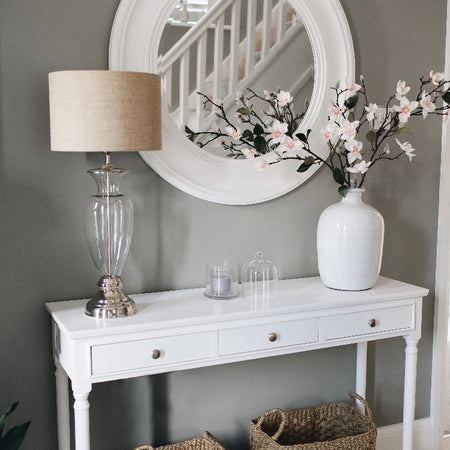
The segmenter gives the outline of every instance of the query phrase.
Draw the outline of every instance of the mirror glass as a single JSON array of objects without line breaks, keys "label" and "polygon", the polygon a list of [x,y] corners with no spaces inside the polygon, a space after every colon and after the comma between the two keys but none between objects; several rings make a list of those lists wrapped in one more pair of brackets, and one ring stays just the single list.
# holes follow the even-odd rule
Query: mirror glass
[{"label": "mirror glass", "polygon": [[[207,151],[189,140],[185,128],[199,132],[214,126],[214,122],[219,120],[213,110],[202,110],[202,98],[194,93],[202,92],[212,100],[229,104],[229,117],[236,121],[236,91],[251,88],[261,96],[262,105],[254,105],[258,114],[267,109],[264,91],[289,91],[293,94],[292,106],[298,114],[303,112],[305,99],[311,97],[305,116],[299,119],[299,132],[305,133],[310,128],[309,143],[320,157],[325,157],[328,151],[321,132],[327,125],[328,110],[332,97],[331,87],[341,80],[351,83],[354,79],[354,54],[351,32],[340,0],[142,0],[120,0],[111,33],[109,66],[111,70],[128,70],[162,74],[164,84],[162,105],[162,127],[163,147],[161,152],[141,152],[142,157],[156,173],[174,186],[193,196],[212,202],[234,205],[245,205],[268,201],[292,191],[311,177],[319,169],[318,164],[305,172],[298,172],[295,159],[263,167],[250,158],[227,158],[223,149],[212,146]],[[283,63],[278,58],[289,50],[289,39],[280,37],[289,35],[291,29],[304,38],[304,44],[292,43],[291,54]],[[252,130],[255,144],[266,140],[256,125]],[[258,74],[246,79],[260,64],[265,64]],[[271,78],[257,78],[271,72]],[[241,126],[242,135],[248,127]]]},{"label": "mirror glass", "polygon": [[[314,58],[311,43],[303,22],[292,5],[284,0],[233,0],[180,0],[173,9],[164,27],[158,49],[158,67],[163,80],[165,102],[169,113],[174,122],[189,139],[211,154],[223,157],[246,158],[240,151],[234,152],[223,145],[231,126],[243,132],[257,123],[268,126],[271,119],[270,93],[288,92],[292,98],[290,106],[298,118],[296,125],[300,125],[313,91],[314,81]],[[246,115],[250,107],[255,112],[255,116]]]}]

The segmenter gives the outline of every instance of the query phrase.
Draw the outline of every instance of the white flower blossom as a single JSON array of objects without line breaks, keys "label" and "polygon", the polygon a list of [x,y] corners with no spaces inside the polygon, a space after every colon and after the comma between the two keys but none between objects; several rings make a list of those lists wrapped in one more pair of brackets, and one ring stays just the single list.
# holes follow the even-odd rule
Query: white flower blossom
[{"label": "white flower blossom", "polygon": [[427,117],[428,113],[432,113],[436,109],[436,105],[434,104],[430,95],[428,95],[424,90],[422,93],[422,97],[420,101],[420,105],[421,105],[423,109],[422,112],[424,120]]},{"label": "white flower blossom", "polygon": [[406,97],[401,97],[400,101],[400,105],[394,105],[394,109],[395,111],[400,113],[399,116],[399,121],[403,124],[407,122],[410,116],[414,109],[416,109],[418,105],[418,101],[414,101],[410,102]]},{"label": "white flower blossom", "polygon": [[355,121],[351,122],[347,119],[342,122],[340,130],[342,140],[346,140],[355,138],[359,121]]},{"label": "white flower blossom", "polygon": [[396,138],[395,140],[400,147],[405,153],[408,157],[411,162],[412,160],[412,158],[416,155],[412,152],[416,151],[408,141],[402,143]]},{"label": "white flower blossom", "polygon": [[303,145],[299,139],[293,139],[289,136],[285,136],[285,138],[277,149],[278,153],[284,154],[289,157],[290,156],[294,157],[296,156],[298,151],[300,151],[303,147]]},{"label": "white flower blossom", "polygon": [[390,147],[388,142],[384,148],[383,152],[386,154],[390,154]]},{"label": "white flower blossom", "polygon": [[399,80],[397,84],[395,97],[396,95],[397,100],[401,100],[401,98],[407,94],[410,90],[410,87],[406,86],[406,82],[404,81]]},{"label": "white flower blossom", "polygon": [[445,74],[440,72],[435,72],[432,70],[429,75],[430,75],[431,80],[434,85],[439,85],[441,81],[443,81],[445,77]]},{"label": "white flower blossom", "polygon": [[239,140],[241,137],[242,136],[241,131],[239,128],[234,128],[231,126],[227,126],[225,129],[226,133],[231,137],[236,140]]},{"label": "white flower blossom", "polygon": [[272,140],[271,143],[272,144],[280,143],[284,138],[284,137],[288,130],[288,125],[277,120],[274,120],[271,127],[269,127],[269,133],[270,133],[268,137]]},{"label": "white flower blossom", "polygon": [[259,158],[257,158],[257,163],[256,161],[255,166],[258,171],[262,171],[268,168],[270,164],[269,163],[268,161],[261,157]]},{"label": "white flower blossom", "polygon": [[293,98],[289,92],[281,90],[277,95],[276,98],[278,105],[282,106],[280,107],[285,107],[287,104],[292,102]]},{"label": "white flower blossom", "polygon": [[360,161],[362,158],[361,151],[363,146],[362,142],[354,139],[350,139],[345,142],[345,147],[348,151],[347,157],[349,164],[352,164],[355,160],[359,159]]},{"label": "white flower blossom", "polygon": [[338,121],[340,118],[342,113],[341,109],[337,106],[332,106],[334,107],[328,108],[329,116],[329,120],[333,122],[336,121]]},{"label": "white flower blossom", "polygon": [[257,152],[253,149],[250,149],[245,147],[245,148],[240,149],[240,150],[244,156],[248,159],[252,159],[255,157],[256,153]]},{"label": "white flower blossom", "polygon": [[346,82],[341,82],[339,88],[343,91],[348,91],[346,92],[350,95],[349,96],[353,95],[361,89],[361,85],[360,85],[356,83],[352,83],[348,85]]},{"label": "white flower blossom", "polygon": [[332,140],[337,136],[339,135],[340,130],[337,124],[333,122],[328,122],[328,123],[325,129],[320,130],[320,132],[326,140]]},{"label": "white flower blossom", "polygon": [[236,99],[235,97],[236,104],[240,104],[242,101],[244,96],[242,91],[240,90],[236,92]]},{"label": "white flower blossom", "polygon": [[368,169],[371,164],[371,161],[367,162],[363,160],[354,165],[353,167],[348,167],[346,168],[347,172],[353,173],[357,174],[356,173],[364,174]]},{"label": "white flower blossom", "polygon": [[378,107],[376,103],[369,103],[369,105],[364,107],[367,112],[367,120],[371,121],[374,120],[375,117],[378,111]]},{"label": "white flower blossom", "polygon": [[271,100],[275,97],[275,93],[271,91],[267,90],[264,90],[263,92],[265,96],[266,101],[267,100]]}]

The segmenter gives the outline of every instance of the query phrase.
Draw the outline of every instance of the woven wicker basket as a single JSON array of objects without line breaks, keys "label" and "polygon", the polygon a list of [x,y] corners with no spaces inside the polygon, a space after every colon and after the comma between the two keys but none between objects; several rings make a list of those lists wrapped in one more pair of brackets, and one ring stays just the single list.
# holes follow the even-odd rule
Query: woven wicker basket
[{"label": "woven wicker basket", "polygon": [[223,446],[218,442],[216,438],[206,431],[203,434],[203,438],[196,438],[186,441],[169,445],[161,446],[156,448],[150,445],[139,446],[133,450],[225,450]]},{"label": "woven wicker basket", "polygon": [[[341,402],[330,403],[314,407],[289,411],[283,411],[279,409],[270,410],[260,417],[252,420],[249,427],[250,449],[257,450],[375,450],[376,444],[377,430],[372,418],[372,412],[365,399],[354,393],[350,393],[352,404]],[[361,414],[356,407],[356,399],[360,400],[365,408],[365,415]]]}]

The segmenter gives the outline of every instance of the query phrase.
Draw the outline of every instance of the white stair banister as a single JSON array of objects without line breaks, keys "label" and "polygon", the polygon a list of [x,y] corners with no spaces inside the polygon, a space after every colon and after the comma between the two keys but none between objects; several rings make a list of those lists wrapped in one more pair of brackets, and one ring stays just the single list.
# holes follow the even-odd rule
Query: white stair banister
[{"label": "white stair banister", "polygon": [[241,0],[235,0],[232,6],[231,25],[230,48],[230,54],[229,83],[229,93],[235,93],[238,82],[239,60],[240,27],[241,7]]},{"label": "white stair banister", "polygon": [[[205,32],[198,41],[197,46],[197,73],[196,88],[196,92],[205,92],[206,68],[206,61],[207,39],[207,35]],[[204,113],[203,106],[203,99],[200,95],[196,95],[196,125],[199,129],[203,120]]]},{"label": "white stair banister", "polygon": [[287,5],[285,1],[281,0],[280,1],[278,5],[278,11],[277,36],[277,40],[278,44],[283,38],[286,32],[286,26],[287,20],[286,22],[287,12]]},{"label": "white stair banister", "polygon": [[255,64],[255,40],[256,18],[256,0],[248,0],[247,21],[247,40],[246,57],[245,72],[245,76],[249,76],[253,71]]},{"label": "white stair banister", "polygon": [[189,66],[190,54],[188,50],[187,52],[182,55],[180,63],[180,106],[179,110],[180,116],[180,123],[184,125],[188,123],[189,105]]},{"label": "white stair banister", "polygon": [[222,0],[215,3],[211,9],[184,35],[183,39],[179,40],[166,54],[161,57],[160,62],[160,73],[164,74],[181,56],[184,53],[207,31],[208,27],[218,19],[226,10],[233,1],[234,0]]},{"label": "white stair banister", "polygon": [[269,51],[271,46],[271,41],[272,19],[272,0],[264,0],[263,9],[263,27],[262,32],[261,55],[261,59],[265,58]]},{"label": "white stair banister", "polygon": [[223,61],[224,31],[224,15],[221,15],[218,19],[216,23],[216,27],[214,37],[214,79],[213,96],[216,101],[221,100],[223,96]]}]

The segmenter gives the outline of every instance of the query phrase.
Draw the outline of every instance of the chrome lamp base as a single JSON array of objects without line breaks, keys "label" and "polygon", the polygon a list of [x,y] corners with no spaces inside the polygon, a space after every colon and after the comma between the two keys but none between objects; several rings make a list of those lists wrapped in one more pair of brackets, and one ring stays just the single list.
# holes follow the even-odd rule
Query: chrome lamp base
[{"label": "chrome lamp base", "polygon": [[92,299],[87,302],[85,311],[86,315],[93,317],[102,319],[111,318],[125,317],[134,315],[136,312],[135,302],[125,294],[122,291],[122,282],[120,277],[104,276],[100,278],[97,285],[99,289]]}]

